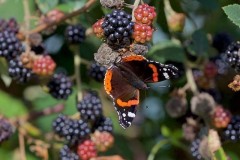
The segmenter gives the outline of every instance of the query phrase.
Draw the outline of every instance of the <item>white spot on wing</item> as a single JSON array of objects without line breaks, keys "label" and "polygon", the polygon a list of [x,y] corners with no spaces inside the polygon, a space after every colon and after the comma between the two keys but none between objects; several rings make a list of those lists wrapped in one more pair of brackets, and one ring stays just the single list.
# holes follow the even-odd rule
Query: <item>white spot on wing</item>
[{"label": "white spot on wing", "polygon": [[135,116],[135,114],[131,112],[128,112],[128,117],[134,118]]},{"label": "white spot on wing", "polygon": [[126,117],[126,114],[124,113],[121,115],[124,117]]},{"label": "white spot on wing", "polygon": [[168,73],[164,72],[163,74],[166,79],[169,79],[169,77]]}]

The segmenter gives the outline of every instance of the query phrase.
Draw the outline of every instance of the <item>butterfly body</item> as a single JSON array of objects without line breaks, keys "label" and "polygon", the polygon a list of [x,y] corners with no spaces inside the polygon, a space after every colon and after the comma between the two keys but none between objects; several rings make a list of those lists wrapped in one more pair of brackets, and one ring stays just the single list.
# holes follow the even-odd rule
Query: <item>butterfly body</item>
[{"label": "butterfly body", "polygon": [[171,65],[167,65],[161,64],[157,62],[147,60],[145,57],[138,55],[130,55],[132,56],[125,57],[119,62],[114,64],[110,67],[108,69],[105,76],[104,82],[104,86],[107,94],[111,96],[113,100],[114,106],[118,114],[119,118],[120,125],[124,128],[126,128],[130,126],[136,114],[136,109],[139,104],[139,90],[148,90],[147,83],[153,83],[172,78],[172,77],[176,76],[177,72],[177,68]]}]

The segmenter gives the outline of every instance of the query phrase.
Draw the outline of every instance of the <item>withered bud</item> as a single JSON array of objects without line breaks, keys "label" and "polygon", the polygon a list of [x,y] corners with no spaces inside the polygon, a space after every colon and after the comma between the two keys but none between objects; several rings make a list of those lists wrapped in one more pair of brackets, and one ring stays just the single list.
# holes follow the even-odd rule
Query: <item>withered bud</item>
[{"label": "withered bud", "polygon": [[187,118],[187,122],[183,124],[182,128],[183,130],[183,135],[185,139],[189,141],[193,141],[197,136],[198,133],[200,129],[200,125],[197,121],[192,118]]},{"label": "withered bud", "polygon": [[94,58],[96,62],[108,68],[112,63],[114,63],[119,56],[119,53],[112,50],[111,46],[110,48],[106,43],[103,43],[99,48],[97,52],[97,53],[94,54]]},{"label": "withered bud", "polygon": [[30,34],[29,39],[31,47],[32,46],[39,46],[42,42],[42,38],[41,34],[37,33],[32,33],[34,34]]},{"label": "withered bud", "polygon": [[228,87],[232,89],[234,92],[235,90],[235,92],[240,90],[240,75],[236,75],[233,80],[234,81],[229,84],[228,83]]},{"label": "withered bud", "polygon": [[211,159],[212,155],[209,149],[209,144],[208,139],[206,136],[202,138],[199,146],[199,152],[201,156],[205,159]]},{"label": "withered bud", "polygon": [[208,147],[210,152],[213,153],[217,151],[219,148],[220,150],[221,144],[220,138],[219,136],[217,132],[218,131],[216,131],[212,129],[210,129],[208,135]]},{"label": "withered bud", "polygon": [[148,50],[148,46],[140,44],[133,43],[132,45],[131,43],[130,49],[131,51],[138,55],[143,55],[143,56],[147,54]]},{"label": "withered bud", "polygon": [[124,3],[124,0],[100,0],[100,2],[103,7],[112,9],[113,8],[122,8]]},{"label": "withered bud", "polygon": [[187,102],[185,94],[185,92],[180,89],[176,90],[175,89],[172,93],[172,96],[167,103],[165,107],[167,112],[171,117],[176,118],[183,116],[186,113],[187,109]]},{"label": "withered bud", "polygon": [[201,93],[195,96],[191,99],[191,109],[192,113],[193,113],[203,118],[208,118],[213,111],[214,111],[214,109],[215,105],[216,107],[215,102],[213,98],[210,94],[206,93]]},{"label": "withered bud", "polygon": [[167,17],[167,21],[169,28],[172,32],[181,32],[183,29],[185,24],[185,20],[186,18],[185,14],[181,13],[177,13],[175,12],[173,13],[168,16]]}]

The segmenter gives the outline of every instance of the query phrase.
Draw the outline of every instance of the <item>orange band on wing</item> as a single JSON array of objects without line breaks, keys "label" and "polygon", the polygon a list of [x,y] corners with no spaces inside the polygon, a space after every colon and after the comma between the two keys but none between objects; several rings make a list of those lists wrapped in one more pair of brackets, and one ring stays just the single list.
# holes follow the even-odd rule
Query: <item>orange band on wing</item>
[{"label": "orange band on wing", "polygon": [[158,78],[158,71],[156,66],[152,64],[149,64],[150,69],[151,68],[153,72],[152,77],[154,82],[158,82],[159,81]]},{"label": "orange band on wing", "polygon": [[110,93],[112,89],[111,83],[112,75],[112,71],[111,70],[107,70],[106,75],[105,73],[104,87],[107,94],[111,94]]},{"label": "orange band on wing", "polygon": [[138,105],[139,104],[139,100],[134,99],[136,100],[130,100],[126,102],[122,101],[121,99],[117,99],[116,102],[120,107],[130,107],[134,105]]},{"label": "orange band on wing", "polygon": [[142,56],[138,55],[133,55],[135,56],[129,56],[125,57],[122,59],[124,62],[136,60],[134,61],[141,61],[146,59]]}]

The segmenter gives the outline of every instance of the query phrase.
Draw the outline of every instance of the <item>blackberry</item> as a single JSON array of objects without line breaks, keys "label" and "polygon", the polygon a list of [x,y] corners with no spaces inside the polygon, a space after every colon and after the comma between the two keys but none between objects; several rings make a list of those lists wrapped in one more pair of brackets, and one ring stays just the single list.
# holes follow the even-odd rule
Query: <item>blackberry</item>
[{"label": "blackberry", "polygon": [[70,119],[66,118],[68,117],[62,114],[59,114],[57,118],[53,121],[52,125],[54,132],[60,136],[63,136],[63,129],[67,123],[67,121]]},{"label": "blackberry", "polygon": [[97,92],[91,91],[84,96],[82,101],[77,103],[77,109],[80,113],[81,114],[81,118],[85,120],[90,120],[94,121],[98,118],[102,116],[102,106],[101,101],[97,94]]},{"label": "blackberry", "polygon": [[69,119],[63,128],[62,132],[63,134],[63,135],[70,145],[75,145],[77,142],[82,140],[89,136],[90,130],[87,123],[85,121],[81,120]]},{"label": "blackberry", "polygon": [[111,119],[107,117],[106,119],[106,117],[102,117],[100,118],[96,121],[95,122],[93,126],[93,130],[97,130],[101,132],[106,131],[112,133],[113,129],[113,124]]},{"label": "blackberry", "polygon": [[48,83],[47,86],[49,88],[49,92],[54,98],[59,99],[67,99],[72,92],[72,83],[70,79],[71,78],[68,78],[65,74],[61,73],[56,73],[58,74],[54,74]]},{"label": "blackberry", "polygon": [[10,60],[18,56],[22,53],[23,49],[23,47],[21,43],[17,38],[15,35],[15,33],[5,30],[6,31],[0,32],[0,56],[4,57],[8,60]]},{"label": "blackberry", "polygon": [[226,140],[235,141],[236,141],[240,140],[240,117],[238,114],[237,116],[233,116],[230,122],[227,127],[227,128],[224,129],[224,136]]},{"label": "blackberry", "polygon": [[61,148],[59,155],[60,160],[79,160],[79,156],[75,153],[71,151],[69,147],[66,145],[64,145],[63,148]]},{"label": "blackberry", "polygon": [[3,117],[0,116],[0,144],[5,140],[7,140],[13,133],[13,128],[11,124],[10,124],[8,120]]},{"label": "blackberry", "polygon": [[94,79],[99,82],[103,82],[106,71],[106,67],[102,66],[97,63],[92,63],[89,70],[89,76],[93,78]]},{"label": "blackberry", "polygon": [[15,80],[21,83],[25,83],[25,82],[29,81],[33,74],[31,69],[25,68],[19,58],[15,59],[13,59],[9,61],[9,69],[8,67],[9,76],[13,78]]},{"label": "blackberry", "polygon": [[9,20],[1,19],[0,20],[0,32],[7,31],[5,30],[12,32],[16,34],[16,32],[17,34],[19,29],[18,24],[15,18],[10,18]]},{"label": "blackberry", "polygon": [[240,43],[238,40],[237,42],[233,42],[230,46],[229,44],[227,51],[226,49],[227,60],[228,64],[238,72],[240,72],[240,49],[239,51],[240,47]]},{"label": "blackberry", "polygon": [[217,49],[218,52],[221,53],[225,52],[229,45],[233,42],[232,37],[230,37],[230,35],[226,33],[218,33],[216,34],[215,34],[213,38],[212,45],[215,49]]},{"label": "blackberry", "polygon": [[103,31],[104,29],[104,34],[107,40],[107,43],[113,47],[119,48],[124,47],[130,45],[131,41],[132,41],[131,36],[132,36],[134,23],[132,21],[132,16],[124,11],[122,10],[112,10],[114,11],[110,14],[107,14],[104,19],[104,21],[102,25]]},{"label": "blackberry", "polygon": [[85,35],[85,28],[79,24],[75,24],[77,25],[70,25],[66,28],[65,35],[65,36],[67,40],[70,44],[75,44],[82,43],[84,40],[86,36]]},{"label": "blackberry", "polygon": [[201,141],[200,139],[194,139],[196,140],[192,141],[190,148],[191,153],[194,158],[194,160],[203,160],[203,159],[199,152],[199,148]]}]

